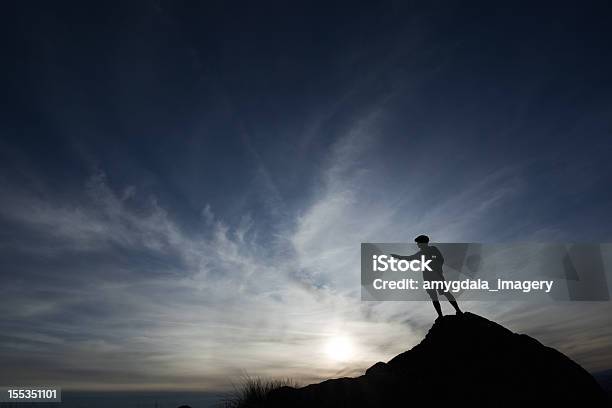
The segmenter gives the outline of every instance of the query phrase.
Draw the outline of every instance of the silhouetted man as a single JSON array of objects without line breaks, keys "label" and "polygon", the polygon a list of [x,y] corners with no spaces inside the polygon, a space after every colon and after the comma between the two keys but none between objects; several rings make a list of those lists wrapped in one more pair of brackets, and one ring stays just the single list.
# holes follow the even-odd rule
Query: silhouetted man
[{"label": "silhouetted man", "polygon": [[[444,259],[437,247],[429,245],[429,237],[425,235],[420,235],[414,239],[420,251],[410,256],[403,256],[395,254],[391,254],[392,257],[402,260],[412,261],[413,260],[420,260],[423,255],[426,260],[432,260],[429,264],[431,271],[423,270],[423,281],[435,281],[444,282],[443,271],[443,267]],[[441,288],[437,289],[428,289],[426,290],[431,299],[439,317],[443,316],[440,303],[438,299],[438,294],[446,296],[449,302],[455,309],[457,314],[462,314],[454,297],[450,291],[449,292]]]}]

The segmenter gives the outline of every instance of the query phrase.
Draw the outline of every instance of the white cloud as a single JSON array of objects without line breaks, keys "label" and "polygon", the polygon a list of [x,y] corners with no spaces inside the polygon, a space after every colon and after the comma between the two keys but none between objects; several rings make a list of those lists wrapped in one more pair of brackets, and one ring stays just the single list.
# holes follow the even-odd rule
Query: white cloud
[{"label": "white cloud", "polygon": [[[233,226],[218,218],[210,205],[204,206],[200,233],[185,232],[154,199],[143,204],[132,186],[115,193],[102,173],[95,174],[87,184],[88,201],[77,200],[72,204],[21,194],[10,194],[0,209],[0,215],[29,229],[37,237],[49,238],[41,249],[20,241],[13,249],[33,253],[43,252],[51,260],[83,252],[86,260],[99,263],[76,272],[95,281],[95,285],[82,278],[67,288],[48,280],[38,286],[48,294],[43,298],[23,296],[38,289],[15,284],[0,302],[0,308],[7,321],[24,321],[17,337],[32,339],[33,344],[3,343],[4,354],[18,356],[24,346],[40,354],[38,373],[52,373],[90,367],[85,375],[60,378],[66,384],[85,387],[125,372],[172,387],[180,380],[181,387],[228,387],[239,373],[296,378],[304,382],[330,376],[355,374],[379,360],[387,360],[417,343],[435,315],[430,303],[360,302],[359,254],[360,242],[405,241],[426,230],[445,241],[477,236],[493,212],[520,193],[521,183],[513,169],[500,170],[465,187],[460,194],[445,197],[425,212],[409,207],[415,200],[403,189],[389,189],[376,181],[385,177],[376,166],[367,166],[363,157],[376,142],[377,114],[372,114],[334,144],[321,175],[322,183],[313,201],[277,234],[283,245],[271,249],[267,242],[259,240],[257,219],[246,215]],[[594,367],[610,333],[604,331],[594,342],[572,341],[573,347],[561,340],[568,330],[576,334],[578,326],[558,321],[555,331],[541,336]],[[516,306],[501,304],[465,306],[533,334],[558,308],[537,308],[519,321],[512,318]],[[336,361],[325,356],[326,344],[335,337],[351,339],[354,349],[350,361]],[[137,274],[127,262],[119,271],[97,254],[112,256],[118,247],[140,268]],[[50,263],[49,269],[32,274],[65,275],[64,263]],[[28,381],[28,371],[21,372],[22,378],[11,377],[12,382]],[[267,204],[281,205],[278,197]],[[151,372],[159,373],[154,379],[146,374]]]}]

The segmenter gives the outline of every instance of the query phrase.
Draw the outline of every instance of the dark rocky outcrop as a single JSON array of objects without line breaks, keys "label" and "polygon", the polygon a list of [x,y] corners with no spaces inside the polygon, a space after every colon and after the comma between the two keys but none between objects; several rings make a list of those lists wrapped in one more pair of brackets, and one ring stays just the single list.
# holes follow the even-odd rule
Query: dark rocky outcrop
[{"label": "dark rocky outcrop", "polygon": [[612,369],[611,369],[592,374],[596,380],[608,396],[608,397],[611,402],[610,406],[612,406]]},{"label": "dark rocky outcrop", "polygon": [[513,333],[502,326],[474,314],[466,313],[460,316],[446,316],[437,320],[420,344],[392,359],[387,363],[380,362],[373,365],[361,377],[333,379],[299,388],[283,387],[270,392],[264,402],[257,405],[269,407],[394,407],[427,405],[470,404],[481,406],[495,406],[539,403],[549,407],[553,404],[588,406],[607,406],[607,397],[591,375],[576,363],[556,350],[545,346],[527,335]]}]

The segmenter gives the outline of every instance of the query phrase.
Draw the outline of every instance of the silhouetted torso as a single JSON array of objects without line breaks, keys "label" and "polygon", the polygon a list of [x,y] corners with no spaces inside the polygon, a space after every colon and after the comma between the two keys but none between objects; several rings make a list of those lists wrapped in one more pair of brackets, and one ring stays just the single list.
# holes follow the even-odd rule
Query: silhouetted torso
[{"label": "silhouetted torso", "polygon": [[423,279],[431,281],[432,280],[439,280],[443,278],[443,267],[444,259],[441,253],[436,246],[428,246],[421,249],[412,257],[419,258],[424,255],[426,260],[431,260],[429,266],[432,270],[423,272]]}]

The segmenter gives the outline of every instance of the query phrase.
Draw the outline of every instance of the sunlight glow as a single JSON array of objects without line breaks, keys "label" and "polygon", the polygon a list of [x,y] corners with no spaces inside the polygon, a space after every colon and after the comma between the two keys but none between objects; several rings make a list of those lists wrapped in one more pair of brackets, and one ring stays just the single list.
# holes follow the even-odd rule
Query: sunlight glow
[{"label": "sunlight glow", "polygon": [[352,341],[348,338],[344,336],[335,336],[330,338],[325,347],[325,351],[328,357],[333,360],[338,361],[348,361],[352,357],[353,353],[353,346]]}]

